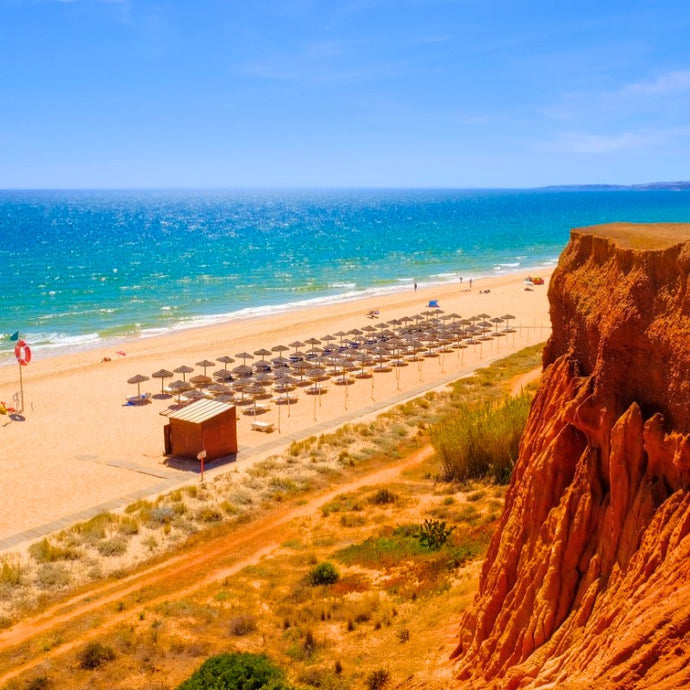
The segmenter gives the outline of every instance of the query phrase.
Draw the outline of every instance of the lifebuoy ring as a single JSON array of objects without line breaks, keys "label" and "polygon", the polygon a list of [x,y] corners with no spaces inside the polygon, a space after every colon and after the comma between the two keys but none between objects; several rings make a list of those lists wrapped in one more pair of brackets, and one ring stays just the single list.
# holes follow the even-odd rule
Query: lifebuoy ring
[{"label": "lifebuoy ring", "polygon": [[31,352],[30,348],[26,342],[23,339],[18,341],[15,347],[14,353],[17,360],[19,364],[24,366],[28,364],[31,360]]}]

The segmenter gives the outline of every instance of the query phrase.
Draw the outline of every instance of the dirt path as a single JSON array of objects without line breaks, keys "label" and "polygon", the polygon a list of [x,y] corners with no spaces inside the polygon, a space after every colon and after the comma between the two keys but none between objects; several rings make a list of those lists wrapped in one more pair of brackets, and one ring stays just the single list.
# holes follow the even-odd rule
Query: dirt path
[{"label": "dirt path", "polygon": [[[9,651],[60,629],[64,643],[23,663],[0,675],[0,684],[48,659],[59,656],[125,621],[134,620],[143,609],[171,599],[172,595],[181,598],[232,575],[257,562],[284,543],[294,521],[317,513],[322,506],[339,494],[356,490],[364,486],[382,484],[398,479],[402,472],[421,463],[432,455],[434,449],[428,445],[403,459],[382,469],[354,479],[310,498],[305,504],[277,510],[237,530],[114,582],[98,585],[0,633],[0,649],[4,658],[9,658]],[[99,613],[101,620],[85,634],[70,634],[70,626],[88,616],[94,619]],[[121,612],[114,612],[115,603],[124,605]],[[180,589],[180,583],[192,583]]]},{"label": "dirt path", "polygon": [[519,394],[524,387],[536,380],[542,375],[542,367],[538,367],[520,376],[516,377],[511,381],[510,394],[514,396]]}]

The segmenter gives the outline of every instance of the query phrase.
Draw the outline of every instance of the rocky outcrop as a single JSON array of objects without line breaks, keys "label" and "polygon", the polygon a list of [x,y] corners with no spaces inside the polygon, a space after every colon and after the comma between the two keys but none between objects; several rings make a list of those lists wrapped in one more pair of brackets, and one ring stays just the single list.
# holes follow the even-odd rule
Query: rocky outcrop
[{"label": "rocky outcrop", "polygon": [[477,599],[462,620],[459,644],[453,655],[460,687],[495,688],[690,688],[690,224],[643,225],[617,224],[574,230],[549,287],[553,331],[544,353],[545,374],[533,403],[499,527],[484,563]]}]

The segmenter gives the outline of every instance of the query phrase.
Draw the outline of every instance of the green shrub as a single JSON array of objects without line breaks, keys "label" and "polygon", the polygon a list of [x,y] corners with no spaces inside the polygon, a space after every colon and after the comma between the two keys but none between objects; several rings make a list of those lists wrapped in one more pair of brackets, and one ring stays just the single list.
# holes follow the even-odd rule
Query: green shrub
[{"label": "green shrub", "polygon": [[78,653],[77,658],[81,668],[87,670],[92,670],[97,668],[107,661],[112,661],[115,657],[115,653],[113,649],[98,642],[90,642]]},{"label": "green shrub", "polygon": [[339,580],[339,573],[333,564],[329,562],[322,562],[316,566],[309,574],[309,582],[312,586],[327,585],[333,584]]},{"label": "green shrub", "polygon": [[446,528],[446,523],[438,520],[434,520],[426,519],[415,536],[421,545],[430,550],[437,551],[446,543],[453,531],[455,527]]},{"label": "green shrub", "polygon": [[267,656],[248,653],[224,653],[207,659],[185,682],[178,686],[178,690],[291,690],[291,686],[286,683],[283,671],[272,663]]},{"label": "green shrub", "polygon": [[466,481],[470,479],[489,477],[499,483],[508,483],[518,452],[519,443],[528,415],[532,395],[524,394],[506,399],[499,405],[489,401],[476,406],[460,405],[457,410],[440,422],[431,432],[431,439],[441,464],[443,479],[450,481]]}]

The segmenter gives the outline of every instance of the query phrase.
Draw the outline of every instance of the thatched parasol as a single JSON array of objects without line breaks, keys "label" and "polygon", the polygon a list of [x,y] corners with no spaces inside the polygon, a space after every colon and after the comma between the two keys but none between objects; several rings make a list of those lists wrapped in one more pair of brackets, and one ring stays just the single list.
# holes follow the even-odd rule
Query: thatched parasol
[{"label": "thatched parasol", "polygon": [[186,380],[186,374],[189,373],[193,372],[194,370],[193,368],[187,365],[182,365],[174,369],[174,373],[181,373],[183,376],[183,381]]},{"label": "thatched parasol", "polygon": [[204,375],[197,375],[190,378],[189,382],[193,384],[198,387],[202,387],[211,383],[212,381],[211,377]]},{"label": "thatched parasol", "polygon": [[151,374],[153,378],[161,378],[161,394],[165,393],[164,392],[164,380],[167,378],[172,378],[174,373],[165,369],[161,369]]},{"label": "thatched parasol", "polygon": [[139,374],[138,374],[126,380],[130,384],[137,384],[138,390],[138,395],[141,396],[140,387],[141,382],[149,381],[149,377]]},{"label": "thatched parasol", "polygon": [[196,366],[202,367],[204,370],[204,375],[206,375],[206,372],[207,368],[215,365],[215,363],[206,359],[198,362],[196,362]]}]

